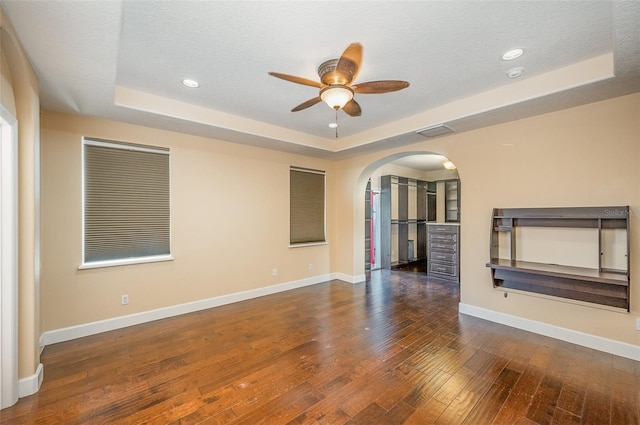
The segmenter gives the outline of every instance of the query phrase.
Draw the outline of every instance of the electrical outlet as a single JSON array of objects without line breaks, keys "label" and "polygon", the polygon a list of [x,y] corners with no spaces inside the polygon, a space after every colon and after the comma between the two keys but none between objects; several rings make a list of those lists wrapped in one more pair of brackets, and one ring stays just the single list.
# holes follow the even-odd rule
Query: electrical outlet
[{"label": "electrical outlet", "polygon": [[636,330],[639,331],[640,331],[640,318],[636,318]]},{"label": "electrical outlet", "polygon": [[121,304],[123,305],[127,305],[129,302],[129,298],[128,294],[125,294],[121,296]]},{"label": "electrical outlet", "polygon": [[310,263],[308,266],[308,270],[311,271],[313,270],[313,264]]},{"label": "electrical outlet", "polygon": [[273,268],[272,271],[272,276],[277,276],[278,272],[277,268]]}]

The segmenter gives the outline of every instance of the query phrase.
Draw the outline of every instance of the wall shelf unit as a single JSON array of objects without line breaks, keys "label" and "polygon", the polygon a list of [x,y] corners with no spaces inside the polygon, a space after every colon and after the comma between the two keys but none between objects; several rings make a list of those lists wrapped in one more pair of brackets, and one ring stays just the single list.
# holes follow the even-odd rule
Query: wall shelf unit
[{"label": "wall shelf unit", "polygon": [[[485,265],[491,269],[494,288],[508,288],[619,308],[629,311],[630,279],[629,222],[629,206],[614,206],[610,207],[538,208],[524,208],[494,209],[492,213],[490,262]],[[545,229],[546,234],[561,234],[564,229],[592,229],[592,232],[587,231],[587,236],[593,240],[593,244],[585,243],[576,247],[576,252],[592,245],[592,250],[598,250],[591,255],[587,253],[589,266],[570,264],[560,264],[553,261],[529,261],[521,256],[517,249],[523,250],[523,242],[518,240],[526,228]],[[535,241],[544,251],[544,241]],[[548,246],[546,251],[553,251],[554,246]]]}]

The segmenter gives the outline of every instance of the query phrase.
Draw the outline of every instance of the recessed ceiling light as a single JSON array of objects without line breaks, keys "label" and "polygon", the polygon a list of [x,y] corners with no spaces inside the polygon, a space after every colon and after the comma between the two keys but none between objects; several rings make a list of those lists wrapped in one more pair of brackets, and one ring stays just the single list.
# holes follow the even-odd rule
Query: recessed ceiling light
[{"label": "recessed ceiling light", "polygon": [[184,85],[191,88],[195,88],[199,87],[199,83],[195,80],[191,79],[183,79],[182,81],[183,85]]},{"label": "recessed ceiling light", "polygon": [[524,51],[523,49],[519,48],[509,50],[502,55],[502,59],[506,61],[515,59],[523,55]]},{"label": "recessed ceiling light", "polygon": [[445,169],[450,170],[455,170],[456,168],[455,164],[452,161],[448,160],[442,163],[442,164]]},{"label": "recessed ceiling light", "polygon": [[334,122],[330,123],[328,125],[329,128],[334,129],[338,127],[338,124]]},{"label": "recessed ceiling light", "polygon": [[522,67],[511,68],[506,74],[510,79],[514,79],[520,77],[524,71],[524,68]]}]

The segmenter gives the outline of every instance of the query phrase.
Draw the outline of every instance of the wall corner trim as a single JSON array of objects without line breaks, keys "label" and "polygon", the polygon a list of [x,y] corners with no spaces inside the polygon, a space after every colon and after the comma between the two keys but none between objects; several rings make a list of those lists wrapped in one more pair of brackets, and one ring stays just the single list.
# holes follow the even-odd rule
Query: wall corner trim
[{"label": "wall corner trim", "polygon": [[42,363],[39,363],[37,368],[34,374],[30,376],[23,378],[19,379],[18,386],[18,390],[20,398],[32,395],[38,392],[43,381],[43,377],[44,368]]},{"label": "wall corner trim", "polygon": [[153,310],[88,323],[44,332],[40,339],[41,349],[48,345],[118,329],[211,308],[259,297],[302,287],[326,282],[336,279],[352,283],[357,283],[365,280],[365,276],[353,276],[337,273],[331,273],[250,290],[210,298],[182,304],[175,305]]},{"label": "wall corner trim", "polygon": [[463,303],[459,303],[459,313],[487,320],[560,340],[615,355],[631,359],[636,361],[640,361],[640,346],[630,344],[560,327],[540,322]]}]

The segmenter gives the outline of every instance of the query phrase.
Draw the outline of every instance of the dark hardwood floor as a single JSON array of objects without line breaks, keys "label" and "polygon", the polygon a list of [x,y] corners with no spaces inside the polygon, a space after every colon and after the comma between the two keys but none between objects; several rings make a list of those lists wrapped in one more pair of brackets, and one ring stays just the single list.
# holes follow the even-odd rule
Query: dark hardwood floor
[{"label": "dark hardwood floor", "polygon": [[49,346],[43,351],[44,382],[39,392],[0,412],[1,424],[353,424],[524,424],[591,424],[630,425],[639,423],[640,363],[457,313],[458,287],[429,281],[420,273],[375,271],[368,283],[356,285],[335,281]]}]

